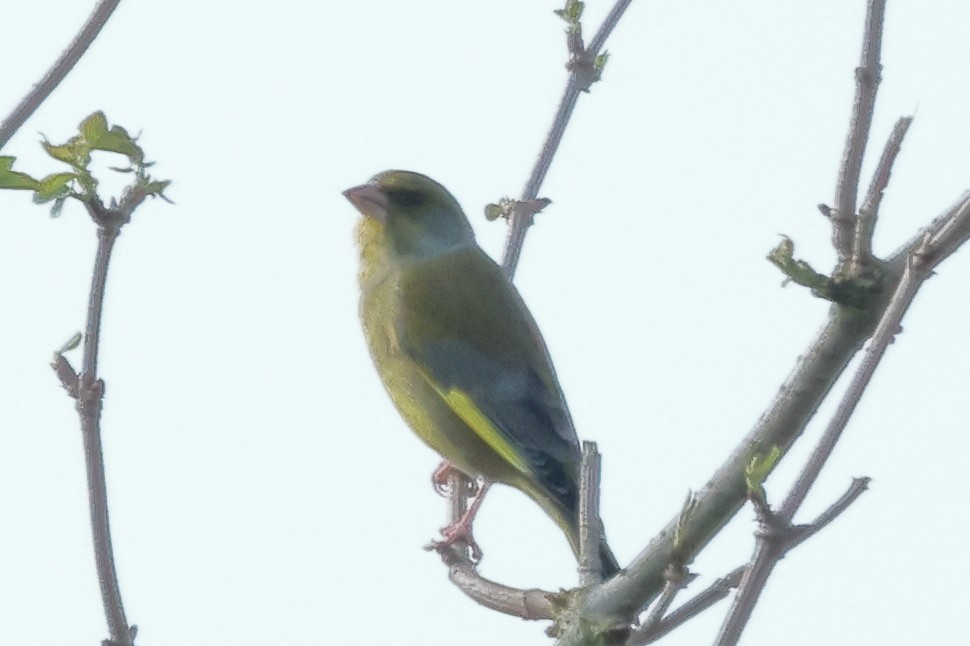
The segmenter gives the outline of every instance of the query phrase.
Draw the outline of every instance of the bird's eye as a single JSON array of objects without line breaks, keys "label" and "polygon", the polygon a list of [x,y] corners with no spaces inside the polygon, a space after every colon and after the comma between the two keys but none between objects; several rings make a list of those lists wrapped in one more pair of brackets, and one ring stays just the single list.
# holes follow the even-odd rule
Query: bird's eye
[{"label": "bird's eye", "polygon": [[399,188],[388,191],[388,196],[395,202],[402,206],[418,206],[422,204],[426,201],[426,194],[420,191],[408,189]]}]

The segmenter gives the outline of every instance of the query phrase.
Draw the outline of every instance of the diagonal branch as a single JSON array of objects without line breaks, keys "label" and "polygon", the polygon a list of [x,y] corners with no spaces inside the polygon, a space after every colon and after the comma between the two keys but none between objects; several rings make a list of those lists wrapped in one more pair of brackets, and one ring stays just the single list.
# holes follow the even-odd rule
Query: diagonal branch
[{"label": "diagonal branch", "polygon": [[113,554],[108,513],[107,492],[100,423],[105,386],[97,374],[97,366],[104,298],[109,264],[113,247],[122,226],[130,217],[130,211],[107,209],[96,200],[85,203],[98,226],[98,244],[89,297],[81,373],[75,374],[61,353],[56,354],[53,367],[70,395],[75,401],[81,424],[87,477],[90,516],[95,554],[95,562],[110,639],[102,642],[108,646],[132,646],[137,629],[127,623]]},{"label": "diagonal branch", "polygon": [[923,232],[915,237],[894,259],[905,258],[907,253],[916,252],[919,262],[927,265],[930,270],[936,267],[970,239],[970,191],[966,191],[950,208],[932,222],[930,226]]},{"label": "diagonal branch", "polygon": [[44,77],[28,94],[0,126],[0,148],[1,150],[25,122],[47,98],[73,68],[100,32],[121,0],[101,0],[78,34]]},{"label": "diagonal branch", "polygon": [[868,191],[859,212],[854,233],[852,259],[856,266],[871,264],[874,258],[872,251],[872,239],[882,198],[889,182],[894,162],[900,151],[903,140],[913,120],[913,116],[905,116],[898,120],[885,146]]},{"label": "diagonal branch", "polygon": [[789,522],[801,505],[832,452],[887,349],[900,328],[900,323],[922,283],[930,272],[919,264],[915,255],[905,265],[903,274],[871,339],[861,362],[821,440],[810,457],[791,491],[779,510],[779,515]]},{"label": "diagonal branch", "polygon": [[590,590],[586,598],[587,614],[595,619],[619,616],[632,616],[658,595],[664,585],[666,568],[674,559],[686,564],[721,530],[743,505],[747,498],[744,470],[753,456],[768,454],[774,447],[783,454],[791,447],[841,374],[872,332],[876,322],[872,313],[854,308],[833,306],[828,321],[804,355],[798,359],[794,369],[754,427],[696,496],[692,511],[684,517],[678,515],[664,528],[621,574]]},{"label": "diagonal branch", "polygon": [[835,208],[832,214],[833,232],[833,242],[841,264],[851,258],[852,242],[860,173],[873,115],[876,95],[881,76],[881,65],[880,61],[885,0],[869,0],[867,10],[864,41],[860,65],[856,70],[856,92],[835,197]]},{"label": "diagonal branch", "polygon": [[711,607],[729,594],[731,590],[738,586],[745,570],[745,566],[739,566],[723,577],[714,582],[707,588],[693,597],[668,615],[654,626],[645,626],[632,632],[627,646],[635,646],[656,641],[686,622]]},{"label": "diagonal branch", "polygon": [[556,608],[556,594],[538,589],[522,590],[503,585],[485,578],[479,574],[473,561],[464,554],[450,548],[441,552],[443,559],[449,567],[449,580],[470,598],[478,604],[496,611],[530,620],[548,620],[555,618]]},{"label": "diagonal branch", "polygon": [[869,478],[856,478],[844,494],[809,526],[793,526],[788,519],[771,511],[764,500],[759,497],[753,498],[760,523],[754,557],[742,576],[737,595],[714,643],[718,646],[732,646],[737,644],[743,631],[749,620],[766,582],[777,563],[791,550],[818,532],[833,521],[851,505],[868,488]]},{"label": "diagonal branch", "polygon": [[[567,36],[571,57],[568,66],[570,73],[552,125],[518,203],[531,203],[536,199],[560,144],[579,97],[583,91],[587,91],[594,80],[593,73],[594,62],[606,40],[630,4],[633,0],[617,0],[588,48],[583,46],[581,37],[578,32],[569,32]],[[514,276],[521,254],[526,234],[532,223],[532,213],[522,211],[516,206],[512,211],[502,266],[510,279]]]},{"label": "diagonal branch", "polygon": [[[656,641],[686,622],[702,613],[730,594],[731,590],[739,586],[745,573],[751,567],[742,565],[736,568],[693,597],[654,625],[644,621],[642,626],[631,633],[627,646],[638,646]],[[869,478],[858,478],[853,480],[848,490],[810,525],[793,528],[787,537],[788,542],[785,553],[795,548],[829,524],[843,512],[867,489]]]}]

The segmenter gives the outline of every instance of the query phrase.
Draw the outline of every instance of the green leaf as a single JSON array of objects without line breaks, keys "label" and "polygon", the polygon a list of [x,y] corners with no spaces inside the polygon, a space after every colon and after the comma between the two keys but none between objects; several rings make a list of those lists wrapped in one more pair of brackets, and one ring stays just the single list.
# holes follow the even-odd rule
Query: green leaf
[{"label": "green leaf", "polygon": [[604,51],[603,53],[597,55],[594,59],[593,66],[595,74],[594,75],[594,82],[598,81],[601,79],[603,71],[609,59],[610,55],[608,51]]},{"label": "green leaf", "polygon": [[83,120],[79,125],[79,132],[83,140],[89,142],[95,142],[108,132],[107,119],[105,115],[102,111],[96,111]]},{"label": "green leaf", "polygon": [[79,126],[80,136],[71,141],[79,143],[89,150],[96,150],[121,154],[126,156],[133,165],[141,165],[144,159],[144,153],[125,129],[120,126],[108,127],[107,119],[103,112],[97,111],[86,118]]},{"label": "green leaf", "polygon": [[54,201],[51,210],[50,217],[55,218],[60,215],[64,205],[66,201],[66,198],[59,198]]},{"label": "green leaf", "polygon": [[489,221],[493,221],[501,217],[507,220],[511,218],[518,201],[508,197],[503,197],[496,203],[487,204],[485,208],[485,216]]},{"label": "green leaf", "polygon": [[42,142],[42,146],[49,155],[56,160],[69,164],[74,165],[77,159],[77,152],[76,147],[68,144],[54,145],[46,140]]},{"label": "green leaf", "polygon": [[763,488],[764,481],[780,460],[782,454],[780,448],[776,445],[769,450],[767,454],[757,454],[753,455],[745,468],[745,483],[748,491],[764,500],[765,496]]},{"label": "green leaf", "polygon": [[51,157],[57,160],[70,165],[76,169],[85,169],[90,163],[90,156],[91,148],[78,137],[74,137],[65,143],[57,145],[51,143],[46,139],[42,142],[42,146]]},{"label": "green leaf", "polygon": [[150,196],[158,196],[164,198],[163,191],[171,184],[171,180],[166,180],[162,181],[156,180],[148,181],[144,186],[146,194]]},{"label": "green leaf", "polygon": [[38,184],[38,180],[24,173],[13,171],[12,167],[15,160],[14,156],[0,156],[0,189],[12,189],[33,190],[37,188]]},{"label": "green leaf", "polygon": [[[132,175],[132,182],[125,190],[124,196],[138,198],[131,203],[132,210],[145,196],[158,197],[170,201],[163,193],[171,181],[152,179],[145,170],[153,164],[145,162],[144,153],[133,137],[121,126],[110,126],[104,113],[98,110],[82,120],[78,127],[78,134],[61,144],[53,144],[45,138],[41,145],[51,157],[72,167],[74,172],[55,173],[40,180],[12,171],[13,157],[0,157],[0,188],[34,189],[33,202],[40,204],[52,202],[51,217],[58,217],[68,197],[90,204],[99,204],[103,209],[103,203],[97,192],[99,182],[89,169],[92,150],[124,155],[129,163],[128,167],[116,167],[111,170]],[[109,210],[118,208],[117,198],[111,198]],[[125,222],[130,218],[130,212],[125,212]]]},{"label": "green leaf", "polygon": [[501,205],[490,203],[485,206],[485,216],[488,221],[493,221],[506,214]]},{"label": "green leaf", "polygon": [[77,348],[80,344],[83,338],[82,332],[75,332],[75,334],[62,346],[58,352],[58,354],[63,354],[67,352]]},{"label": "green leaf", "polygon": [[69,197],[72,194],[71,183],[78,178],[75,173],[59,173],[50,175],[41,180],[33,198],[34,202],[38,204],[42,204],[56,199]]},{"label": "green leaf", "polygon": [[579,0],[567,0],[565,7],[559,10],[555,10],[554,13],[568,23],[572,27],[576,27],[579,25],[584,8],[584,3]]},{"label": "green leaf", "polygon": [[819,292],[825,292],[829,286],[830,281],[829,277],[815,271],[809,264],[802,260],[796,260],[793,255],[794,251],[794,242],[786,236],[782,236],[782,242],[766,257],[775,265],[793,282],[810,288]]}]

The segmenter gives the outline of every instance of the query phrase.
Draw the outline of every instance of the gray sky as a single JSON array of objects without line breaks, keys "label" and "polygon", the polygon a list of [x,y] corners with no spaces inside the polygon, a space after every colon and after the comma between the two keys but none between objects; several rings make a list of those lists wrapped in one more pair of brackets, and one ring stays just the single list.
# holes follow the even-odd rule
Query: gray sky
[{"label": "gray sky", "polygon": [[[424,0],[352,2],[206,3],[124,3],[79,66],[2,152],[36,175],[61,170],[38,147],[39,132],[63,142],[94,109],[136,134],[176,203],[143,206],[117,242],[105,309],[101,371],[108,384],[103,427],[116,558],[129,619],[140,626],[139,646],[266,643],[541,644],[543,627],[480,609],[449,584],[439,559],[420,550],[444,522],[445,507],[427,480],[439,459],[407,430],[384,395],[364,347],[356,315],[355,212],[339,192],[391,167],[418,170],[443,182],[465,206],[486,250],[499,257],[506,230],[481,216],[483,204],[521,192],[565,82],[563,28],[553,2]],[[544,331],[581,437],[596,440],[604,456],[603,515],[614,552],[629,561],[678,510],[689,488],[699,488],[753,424],[825,318],[827,304],[792,286],[764,258],[783,232],[795,240],[797,254],[827,272],[835,258],[817,202],[831,202],[848,119],[865,2],[791,3],[635,2],[607,45],[612,55],[602,81],[583,97],[541,194],[554,200],[528,236],[516,282]],[[963,470],[968,451],[966,377],[970,250],[963,250],[928,283],[799,520],[808,522],[859,476],[873,476],[872,488],[839,521],[786,558],[769,584],[743,643],[951,643],[970,628],[963,580],[968,570]],[[0,193],[0,302],[4,306],[0,383],[0,502],[7,520],[0,536],[0,645],[94,643],[106,636],[90,546],[82,452],[76,414],[47,364],[53,351],[82,326],[96,230],[77,204],[54,221],[22,193]],[[896,2],[888,7],[882,87],[872,136],[877,152],[898,115],[917,113],[882,209],[875,250],[888,254],[970,187],[966,29],[970,8],[965,2]],[[575,585],[575,563],[559,530],[521,493],[501,488],[490,494],[476,526],[486,576],[511,585],[556,589]],[[90,11],[88,3],[36,0],[4,7],[0,113],[7,113],[46,69]],[[696,562],[697,590],[749,559],[753,515],[747,508]],[[695,645],[712,641],[726,601],[664,642]],[[767,485],[771,500],[781,499],[811,441],[807,437]],[[610,3],[593,1],[586,14],[591,36]],[[809,429],[817,436],[831,404]]]}]

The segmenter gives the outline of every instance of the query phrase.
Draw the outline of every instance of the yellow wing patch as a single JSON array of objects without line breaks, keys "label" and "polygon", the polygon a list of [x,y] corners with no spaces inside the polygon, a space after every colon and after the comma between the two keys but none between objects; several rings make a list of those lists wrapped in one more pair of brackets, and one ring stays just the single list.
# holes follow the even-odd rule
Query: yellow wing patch
[{"label": "yellow wing patch", "polygon": [[454,413],[504,460],[525,475],[531,475],[532,471],[529,465],[508,441],[503,434],[480,409],[472,398],[459,388],[443,389],[423,370],[419,370],[423,377],[435,391],[447,404]]}]

